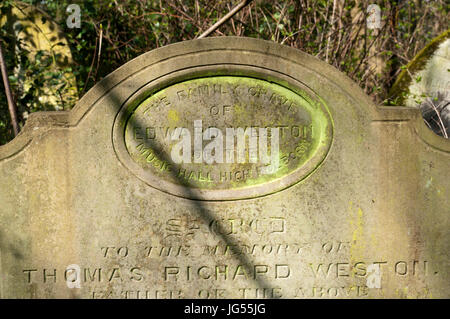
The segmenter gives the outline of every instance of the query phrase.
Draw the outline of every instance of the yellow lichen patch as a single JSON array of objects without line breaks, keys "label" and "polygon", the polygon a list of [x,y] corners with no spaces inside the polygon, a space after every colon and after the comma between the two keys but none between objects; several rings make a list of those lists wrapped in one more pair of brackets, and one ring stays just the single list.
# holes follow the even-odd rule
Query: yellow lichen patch
[{"label": "yellow lichen patch", "polygon": [[178,123],[179,119],[179,115],[177,111],[173,109],[172,109],[168,111],[168,116],[169,126],[176,126]]}]

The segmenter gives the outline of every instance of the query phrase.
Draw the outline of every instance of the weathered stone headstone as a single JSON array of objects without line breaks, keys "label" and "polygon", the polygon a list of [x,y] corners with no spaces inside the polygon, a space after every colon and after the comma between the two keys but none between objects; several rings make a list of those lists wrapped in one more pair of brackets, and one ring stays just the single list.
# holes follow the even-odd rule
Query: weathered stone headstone
[{"label": "weathered stone headstone", "polygon": [[392,100],[396,101],[397,105],[404,105],[412,107],[419,107],[428,98],[436,98],[440,94],[450,94],[450,30],[448,30],[434,39],[418,53],[399,75],[391,90],[390,94]]},{"label": "weathered stone headstone", "polygon": [[115,71],[87,93],[72,111],[32,114],[23,131],[10,143],[0,147],[0,292],[2,298],[405,298],[449,297],[449,203],[450,142],[436,135],[424,125],[418,108],[376,107],[359,87],[331,66],[297,50],[266,41],[244,38],[211,38],[175,44],[144,54]]}]

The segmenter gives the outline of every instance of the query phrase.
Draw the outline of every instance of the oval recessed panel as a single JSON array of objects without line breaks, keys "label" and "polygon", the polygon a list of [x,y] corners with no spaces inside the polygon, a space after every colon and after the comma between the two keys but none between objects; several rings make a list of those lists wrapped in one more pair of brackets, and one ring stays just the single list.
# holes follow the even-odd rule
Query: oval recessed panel
[{"label": "oval recessed panel", "polygon": [[188,198],[208,200],[229,200],[256,197],[276,192],[297,183],[317,168],[327,154],[332,138],[332,126],[328,111],[318,100],[300,88],[291,89],[265,80],[240,76],[215,76],[184,81],[166,87],[153,94],[138,104],[124,109],[116,121],[115,130],[115,146],[122,163],[148,184],[167,193]]}]

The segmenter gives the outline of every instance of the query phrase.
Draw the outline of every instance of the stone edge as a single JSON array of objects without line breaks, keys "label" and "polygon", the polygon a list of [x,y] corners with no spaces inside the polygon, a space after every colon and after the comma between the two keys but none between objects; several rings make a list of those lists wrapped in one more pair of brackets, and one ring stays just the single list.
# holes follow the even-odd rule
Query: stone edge
[{"label": "stone edge", "polygon": [[7,144],[0,146],[0,161],[14,157],[28,146],[35,137],[57,128],[76,127],[97,102],[116,86],[132,76],[141,69],[176,56],[203,51],[226,49],[232,49],[244,51],[250,50],[268,54],[281,58],[290,59],[294,58],[295,62],[313,71],[320,70],[322,75],[338,87],[351,99],[365,102],[361,107],[366,109],[369,118],[376,121],[405,120],[414,120],[415,131],[426,144],[436,149],[450,153],[450,141],[431,132],[422,121],[417,120],[421,113],[418,109],[402,107],[388,107],[376,106],[357,84],[340,71],[315,57],[293,48],[270,41],[252,38],[238,37],[213,37],[209,38],[192,40],[171,44],[148,52],[126,63],[111,73],[93,87],[80,99],[72,110],[55,112],[40,112],[32,113],[19,135]]}]

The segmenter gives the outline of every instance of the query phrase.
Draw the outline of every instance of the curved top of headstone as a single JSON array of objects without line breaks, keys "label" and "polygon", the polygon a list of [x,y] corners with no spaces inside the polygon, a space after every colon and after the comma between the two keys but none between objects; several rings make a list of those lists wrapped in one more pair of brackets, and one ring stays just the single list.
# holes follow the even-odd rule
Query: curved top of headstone
[{"label": "curved top of headstone", "polygon": [[[0,147],[0,161],[13,157],[32,143],[55,130],[84,126],[79,124],[84,121],[110,132],[109,136],[99,136],[121,163],[137,177],[148,184],[165,192],[183,197],[215,200],[257,197],[284,189],[310,176],[326,159],[329,151],[344,144],[352,145],[375,133],[371,128],[371,122],[402,122],[413,121],[414,132],[428,145],[444,152],[450,152],[450,143],[429,131],[423,122],[419,110],[412,108],[378,107],[371,100],[353,81],[333,67],[320,60],[301,51],[272,42],[258,39],[235,37],[219,37],[194,40],[177,43],[148,52],[127,63],[106,77],[85,94],[72,110],[60,112],[38,112],[31,115],[22,131],[13,141]],[[183,126],[192,129],[196,120],[201,120],[204,126],[218,126],[224,133],[227,127],[243,127],[255,125],[261,127],[280,127],[280,134],[288,134],[301,139],[295,143],[280,144],[281,165],[287,165],[280,174],[267,177],[253,178],[245,183],[240,180],[230,180],[223,186],[210,182],[208,175],[190,174],[189,164],[179,170],[186,173],[189,185],[193,184],[194,192],[186,194],[186,185],[176,183],[173,178],[160,172],[168,167],[162,158],[153,152],[155,145],[139,144],[141,140],[152,140],[158,130],[157,123],[161,123],[162,129]],[[225,116],[231,109],[235,110],[232,117]],[[220,114],[224,115],[220,121],[213,117]],[[163,107],[172,102],[170,110]],[[165,149],[166,156],[170,151],[172,146]],[[216,171],[217,176],[222,176],[223,171]],[[236,167],[245,169],[239,162]],[[246,110],[243,105],[251,106]],[[239,86],[241,90],[232,89]]]},{"label": "curved top of headstone", "polygon": [[427,44],[406,66],[398,76],[390,91],[391,100],[397,105],[403,105],[411,107],[419,107],[426,98],[437,98],[439,94],[448,93],[450,90],[450,34],[450,30],[447,30]]}]

